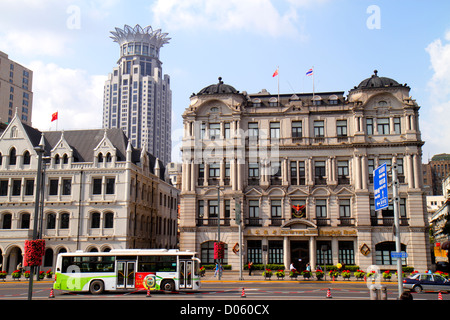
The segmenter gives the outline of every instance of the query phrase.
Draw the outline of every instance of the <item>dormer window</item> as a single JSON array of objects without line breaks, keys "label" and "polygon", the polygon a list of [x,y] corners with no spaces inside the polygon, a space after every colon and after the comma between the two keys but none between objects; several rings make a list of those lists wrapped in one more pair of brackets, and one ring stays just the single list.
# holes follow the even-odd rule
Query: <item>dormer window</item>
[{"label": "dormer window", "polygon": [[29,151],[25,151],[24,155],[23,156],[23,164],[25,165],[29,165],[31,161],[31,157]]},{"label": "dormer window", "polygon": [[16,155],[16,149],[13,147],[10,151],[9,160],[9,164],[12,165],[16,165],[17,158]]},{"label": "dormer window", "polygon": [[98,162],[101,163],[103,162],[103,157],[102,153],[99,153],[98,156]]}]

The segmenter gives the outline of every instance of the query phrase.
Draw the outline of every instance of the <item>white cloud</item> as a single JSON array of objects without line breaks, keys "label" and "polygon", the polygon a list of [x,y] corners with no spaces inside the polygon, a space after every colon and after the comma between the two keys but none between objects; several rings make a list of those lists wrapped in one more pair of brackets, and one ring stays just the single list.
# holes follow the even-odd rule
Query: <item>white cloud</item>
[{"label": "white cloud", "polygon": [[164,24],[171,28],[176,30],[185,29],[198,29],[196,30],[209,29],[223,31],[244,31],[257,34],[269,35],[273,37],[284,36],[296,36],[300,34],[297,25],[297,12],[293,3],[289,4],[286,12],[280,13],[278,9],[273,5],[271,0],[230,0],[226,1],[218,0],[157,0],[155,4],[152,8],[154,14],[155,24],[159,25]]},{"label": "white cloud", "polygon": [[447,32],[443,40],[437,39],[427,46],[426,51],[430,57],[431,68],[434,73],[428,84],[430,95],[429,104],[421,114],[422,130],[423,139],[426,143],[425,147],[431,150],[431,154],[446,152],[450,152],[450,142],[448,138],[450,135],[450,126],[448,126],[448,110],[450,110],[450,32]]},{"label": "white cloud", "polygon": [[101,128],[102,124],[103,104],[103,86],[107,76],[90,75],[85,70],[75,69],[63,68],[53,63],[46,64],[40,61],[35,61],[30,64],[30,68],[33,72],[33,112],[32,121],[33,127],[43,130],[55,129],[57,123],[51,123],[51,115],[58,110],[59,119],[57,125],[59,130]]}]

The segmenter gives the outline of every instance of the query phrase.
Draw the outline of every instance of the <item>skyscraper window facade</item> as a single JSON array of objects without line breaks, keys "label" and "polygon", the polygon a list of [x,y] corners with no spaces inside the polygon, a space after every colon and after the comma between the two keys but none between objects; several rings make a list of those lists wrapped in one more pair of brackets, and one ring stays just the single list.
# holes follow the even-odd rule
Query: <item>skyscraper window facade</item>
[{"label": "skyscraper window facade", "polygon": [[134,147],[145,149],[166,164],[171,161],[171,135],[172,97],[170,86],[170,76],[162,73],[162,63],[159,58],[160,48],[170,40],[167,33],[162,33],[160,29],[154,31],[151,26],[143,28],[139,25],[132,27],[125,25],[124,29],[116,28],[111,33],[111,38],[120,45],[120,58],[117,65],[109,75],[104,87],[103,116],[103,128],[121,128],[130,140]]}]

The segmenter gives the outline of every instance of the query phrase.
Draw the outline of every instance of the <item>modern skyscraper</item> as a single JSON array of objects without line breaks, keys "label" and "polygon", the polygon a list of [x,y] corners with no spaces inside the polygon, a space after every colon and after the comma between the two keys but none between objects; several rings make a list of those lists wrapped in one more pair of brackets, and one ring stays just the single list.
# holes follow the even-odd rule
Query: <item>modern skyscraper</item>
[{"label": "modern skyscraper", "polygon": [[162,63],[159,58],[160,48],[170,40],[167,33],[162,33],[160,29],[154,31],[151,26],[143,28],[139,25],[132,28],[125,24],[124,29],[114,28],[111,38],[120,45],[120,58],[117,63],[118,64],[109,75],[104,87],[103,128],[121,128],[130,140],[133,146],[137,148],[144,148],[149,152],[166,164],[171,161],[171,101],[170,76],[162,73]]},{"label": "modern skyscraper", "polygon": [[8,58],[7,54],[0,51],[0,123],[9,123],[12,119],[17,111],[20,120],[26,124],[31,125],[33,92],[32,94],[32,84],[33,72],[29,69]]}]

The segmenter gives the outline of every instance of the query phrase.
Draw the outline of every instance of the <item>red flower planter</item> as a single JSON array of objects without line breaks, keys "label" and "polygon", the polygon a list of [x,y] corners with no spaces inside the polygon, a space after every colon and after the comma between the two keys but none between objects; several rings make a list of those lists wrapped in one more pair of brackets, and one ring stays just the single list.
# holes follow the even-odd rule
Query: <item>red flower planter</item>
[{"label": "red flower planter", "polygon": [[224,259],[224,243],[222,242],[215,242],[214,245],[214,259]]},{"label": "red flower planter", "polygon": [[42,263],[42,257],[44,256],[45,252],[45,240],[41,239],[36,239],[38,240],[26,240],[25,243],[25,247],[24,266],[40,266]]}]

